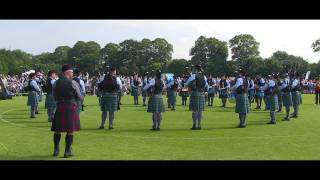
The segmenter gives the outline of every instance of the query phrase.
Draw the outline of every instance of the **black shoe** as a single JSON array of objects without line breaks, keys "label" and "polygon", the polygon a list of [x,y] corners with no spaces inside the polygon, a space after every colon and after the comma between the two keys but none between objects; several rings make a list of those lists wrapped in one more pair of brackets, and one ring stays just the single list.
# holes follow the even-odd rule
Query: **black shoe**
[{"label": "black shoe", "polygon": [[247,126],[243,125],[239,125],[236,127],[241,128],[245,128]]},{"label": "black shoe", "polygon": [[191,128],[189,129],[193,130],[197,130],[198,129],[194,126]]},{"label": "black shoe", "polygon": [[59,148],[55,148],[54,151],[53,156],[56,157],[59,155]]},{"label": "black shoe", "polygon": [[99,129],[105,129],[105,127],[101,126],[100,125]]},{"label": "black shoe", "polygon": [[160,128],[159,127],[154,130],[156,131],[160,131]]},{"label": "black shoe", "polygon": [[289,118],[298,118],[298,116],[297,115],[293,115]]},{"label": "black shoe", "polygon": [[36,116],[30,116],[30,118],[36,118]]},{"label": "black shoe", "polygon": [[68,158],[74,156],[74,155],[71,150],[70,148],[69,152],[65,152],[64,154],[64,158]]},{"label": "black shoe", "polygon": [[155,130],[157,129],[154,127],[153,126],[150,130],[154,131]]},{"label": "black shoe", "polygon": [[35,114],[41,114],[39,112],[35,112]]},{"label": "black shoe", "polygon": [[200,125],[197,129],[197,130],[201,130],[201,126]]},{"label": "black shoe", "polygon": [[276,122],[269,122],[266,124],[276,124]]},{"label": "black shoe", "polygon": [[59,155],[59,145],[61,137],[61,134],[54,134],[54,149],[53,156],[55,156],[55,157]]},{"label": "black shoe", "polygon": [[108,128],[111,130],[114,129],[112,126]]},{"label": "black shoe", "polygon": [[287,117],[286,117],[282,120],[284,121],[288,121],[291,120]]},{"label": "black shoe", "polygon": [[73,144],[73,135],[66,135],[65,142],[66,140],[66,146],[64,156],[64,158],[68,158],[72,156],[73,156],[71,145]]}]

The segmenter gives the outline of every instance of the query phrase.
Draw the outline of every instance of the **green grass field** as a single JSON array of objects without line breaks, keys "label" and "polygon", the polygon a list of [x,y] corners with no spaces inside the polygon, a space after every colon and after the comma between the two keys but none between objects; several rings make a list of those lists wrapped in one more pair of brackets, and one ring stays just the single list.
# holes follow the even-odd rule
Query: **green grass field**
[{"label": "green grass field", "polygon": [[[288,122],[281,121],[285,112],[277,114],[278,122],[275,126],[266,124],[269,120],[269,112],[253,110],[248,117],[248,127],[243,129],[235,128],[238,123],[238,115],[234,113],[234,104],[227,103],[227,108],[220,108],[220,99],[214,98],[215,107],[207,107],[205,113],[201,131],[190,131],[192,123],[191,114],[187,107],[182,106],[179,96],[177,110],[173,112],[168,110],[164,112],[161,131],[157,132],[151,131],[151,114],[146,112],[146,107],[132,105],[134,99],[130,96],[123,97],[121,110],[116,113],[115,130],[102,130],[98,129],[100,122],[100,112],[97,97],[88,95],[85,100],[87,106],[81,116],[82,131],[76,133],[73,148],[75,156],[68,159],[73,160],[299,160],[320,159],[320,106],[314,105],[314,95],[304,95],[299,118]],[[37,119],[29,119],[29,109],[26,105],[26,97],[17,97],[12,100],[0,101],[0,160],[63,160],[64,142],[64,135],[61,142],[61,152],[58,158],[52,157],[53,148],[52,135],[43,102],[40,107],[41,113]],[[139,97],[140,104],[143,98]]]}]

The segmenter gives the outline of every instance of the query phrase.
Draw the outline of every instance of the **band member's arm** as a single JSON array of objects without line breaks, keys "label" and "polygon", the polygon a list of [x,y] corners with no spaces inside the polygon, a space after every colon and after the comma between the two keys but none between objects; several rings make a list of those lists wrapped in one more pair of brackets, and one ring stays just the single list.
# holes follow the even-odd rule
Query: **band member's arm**
[{"label": "band member's arm", "polygon": [[31,86],[35,88],[34,89],[38,92],[42,91],[41,90],[36,81],[32,80],[30,83]]},{"label": "band member's arm", "polygon": [[170,82],[166,84],[166,87],[171,88],[172,85],[174,85],[174,81],[170,81]]},{"label": "band member's arm", "polygon": [[207,90],[209,86],[207,80],[206,76],[204,76],[205,83],[205,87]]},{"label": "band member's arm", "polygon": [[280,90],[282,90],[287,87],[287,85],[285,81],[283,81],[282,85],[277,88]]},{"label": "band member's arm", "polygon": [[138,87],[134,85],[134,80],[131,80],[131,87],[136,88]]},{"label": "band member's arm", "polygon": [[299,81],[298,80],[294,80],[292,84],[292,88],[295,88],[299,83]]},{"label": "band member's arm", "polygon": [[195,80],[195,74],[192,74],[188,79],[186,83],[185,82],[185,86],[188,86],[189,85],[191,81]]},{"label": "band member's arm", "polygon": [[52,86],[52,93],[55,100],[56,101],[57,101],[57,97],[55,93],[56,84],[55,82]]},{"label": "band member's arm", "polygon": [[83,101],[83,97],[81,93],[80,94],[80,89],[76,81],[72,81],[72,88],[74,89],[75,95],[77,100]]},{"label": "band member's arm", "polygon": [[252,87],[248,89],[255,89],[255,85],[253,80],[251,80]]},{"label": "band member's arm", "polygon": [[120,89],[122,89],[122,83],[119,77],[116,78],[117,84],[118,84]]},{"label": "band member's arm", "polygon": [[86,90],[85,91],[85,86],[84,81],[80,79],[80,84],[82,93],[85,94]]},{"label": "band member's arm", "polygon": [[265,85],[261,87],[261,90],[265,91],[269,86],[269,83],[265,83]]},{"label": "band member's arm", "polygon": [[146,86],[142,89],[146,91],[150,88],[150,87],[155,85],[155,80],[153,79],[151,79],[147,85],[146,83]]},{"label": "band member's arm", "polygon": [[230,88],[232,89],[230,90],[235,90],[240,86],[243,84],[243,79],[242,78],[238,78],[234,86]]}]

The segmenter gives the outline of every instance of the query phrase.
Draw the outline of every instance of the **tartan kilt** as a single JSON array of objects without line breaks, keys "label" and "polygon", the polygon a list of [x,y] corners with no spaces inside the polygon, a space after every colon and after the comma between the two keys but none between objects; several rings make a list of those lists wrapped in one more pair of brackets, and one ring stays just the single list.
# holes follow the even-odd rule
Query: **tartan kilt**
[{"label": "tartan kilt", "polygon": [[214,95],[214,88],[209,88],[208,93],[208,97],[213,97]]},{"label": "tartan kilt", "polygon": [[264,92],[262,91],[257,91],[255,95],[256,98],[263,98],[264,96]]},{"label": "tartan kilt", "polygon": [[202,92],[192,91],[191,93],[189,105],[189,110],[194,111],[204,111],[205,109],[205,96],[204,92]]},{"label": "tartan kilt", "polygon": [[220,89],[219,92],[219,97],[220,99],[224,98],[228,98],[228,93],[227,89]]},{"label": "tartan kilt", "polygon": [[142,91],[142,95],[143,97],[147,97],[148,95],[147,91],[143,90]]},{"label": "tartan kilt", "polygon": [[42,102],[42,97],[43,99],[42,94],[42,90],[40,94],[41,95],[37,94],[38,96],[38,102]]},{"label": "tartan kilt", "polygon": [[164,106],[162,94],[154,94],[153,96],[152,94],[148,100],[148,105],[147,112],[153,113],[156,112],[165,112],[165,108]]},{"label": "tartan kilt", "polygon": [[281,105],[283,101],[282,98],[282,92],[281,91],[277,93],[278,97],[278,101],[279,105]]},{"label": "tartan kilt", "polygon": [[138,88],[132,88],[131,91],[131,96],[139,96],[139,92]]},{"label": "tartan kilt", "polygon": [[292,93],[292,102],[293,106],[296,106],[301,104],[300,96],[300,92],[299,91],[295,91],[293,92]]},{"label": "tartan kilt", "polygon": [[33,91],[29,91],[28,96],[27,106],[35,107],[36,106],[39,104],[39,97],[37,93],[38,92]]},{"label": "tartan kilt", "polygon": [[282,97],[283,106],[287,107],[291,107],[293,104],[292,100],[292,96],[291,92],[283,92]]},{"label": "tartan kilt", "polygon": [[106,112],[106,111],[113,112],[117,111],[118,109],[118,94],[117,92],[115,93],[102,93],[100,101],[100,107],[101,111]]},{"label": "tartan kilt", "polygon": [[235,112],[238,113],[245,113],[245,114],[249,113],[250,109],[250,103],[249,101],[248,96],[245,92],[244,94],[237,94],[236,99],[236,103]]},{"label": "tartan kilt", "polygon": [[54,118],[52,122],[51,131],[58,132],[63,132],[72,133],[75,131],[79,131],[80,129],[80,120],[79,116],[77,112],[77,105],[74,103],[59,103],[58,102],[56,111],[54,117]]},{"label": "tartan kilt", "polygon": [[248,92],[250,98],[256,97],[255,96],[256,92],[255,89],[249,89]]},{"label": "tartan kilt", "polygon": [[176,103],[176,98],[177,92],[175,90],[171,90],[171,88],[168,92],[168,101],[171,105],[172,104]]},{"label": "tartan kilt", "polygon": [[270,108],[270,96],[272,95],[267,95],[264,97],[265,99],[266,110],[269,110]]},{"label": "tartan kilt", "polygon": [[275,95],[271,95],[270,98],[270,111],[277,111],[279,106],[278,101],[278,96],[276,93]]},{"label": "tartan kilt", "polygon": [[119,89],[118,94],[119,97],[124,95],[124,93],[121,89],[120,91]]},{"label": "tartan kilt", "polygon": [[52,109],[56,108],[56,103],[54,99],[53,94],[49,93],[47,95],[46,93],[45,104],[45,108],[48,109]]}]

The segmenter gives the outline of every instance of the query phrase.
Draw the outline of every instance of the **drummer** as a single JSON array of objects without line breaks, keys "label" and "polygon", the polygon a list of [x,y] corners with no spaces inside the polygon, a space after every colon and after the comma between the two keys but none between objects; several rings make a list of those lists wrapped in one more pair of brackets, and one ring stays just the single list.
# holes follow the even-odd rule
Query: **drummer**
[{"label": "drummer", "polygon": [[223,75],[222,74],[221,79],[219,83],[219,98],[220,98],[222,103],[222,107],[226,107],[226,103],[228,96],[228,88],[230,88],[230,84],[227,81],[225,75]]},{"label": "drummer", "polygon": [[182,104],[183,106],[187,106],[187,100],[189,96],[189,93],[188,88],[184,88],[184,86],[188,78],[188,76],[184,75],[182,81],[181,79],[180,86],[181,88],[180,93],[179,93],[182,99]]}]

